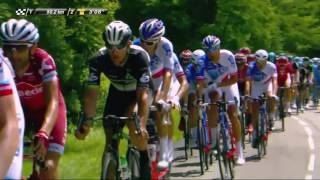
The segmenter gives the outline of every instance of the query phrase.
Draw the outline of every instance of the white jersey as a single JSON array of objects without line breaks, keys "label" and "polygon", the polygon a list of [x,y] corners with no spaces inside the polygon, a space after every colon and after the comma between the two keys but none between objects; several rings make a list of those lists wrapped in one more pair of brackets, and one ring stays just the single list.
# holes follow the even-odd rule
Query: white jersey
[{"label": "white jersey", "polygon": [[197,74],[197,79],[208,79],[208,81],[219,83],[229,78],[233,75],[237,74],[237,67],[235,61],[234,55],[228,50],[224,49],[220,50],[220,57],[217,63],[213,63],[208,57],[207,55],[202,56],[199,58],[199,62],[201,67],[198,73]]},{"label": "white jersey", "polygon": [[174,67],[174,63],[173,46],[171,42],[167,39],[163,37],[162,37],[159,43],[155,53],[153,56],[150,56],[150,64],[152,79],[155,89],[158,89],[160,85],[163,80],[163,76],[166,70],[167,71],[173,71]]},{"label": "white jersey", "polygon": [[272,62],[267,62],[264,68],[260,70],[258,67],[256,62],[252,62],[251,64],[250,62],[247,72],[247,76],[251,81],[252,79],[253,84],[260,85],[266,84],[270,83],[272,78],[276,78],[277,76],[277,70],[275,64],[271,63]]},{"label": "white jersey", "polygon": [[12,94],[14,96],[17,114],[16,115],[18,120],[19,132],[19,145],[16,151],[16,153],[7,174],[4,179],[21,179],[22,166],[23,154],[23,145],[24,127],[24,123],[25,123],[23,111],[21,105],[15,84],[14,79],[14,72],[12,67],[11,64],[8,59],[3,56],[3,51],[0,47],[0,97],[3,96],[10,95]]}]

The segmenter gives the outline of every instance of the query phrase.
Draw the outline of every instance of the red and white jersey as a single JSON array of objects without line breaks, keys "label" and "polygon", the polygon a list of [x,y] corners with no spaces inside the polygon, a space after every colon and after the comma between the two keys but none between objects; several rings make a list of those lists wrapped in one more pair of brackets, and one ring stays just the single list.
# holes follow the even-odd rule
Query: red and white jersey
[{"label": "red and white jersey", "polygon": [[[8,59],[3,56],[3,51],[0,47],[0,97],[9,95],[13,95],[15,103],[16,112],[16,116],[18,120],[19,134],[19,145],[16,151],[16,152],[9,169],[5,177],[5,179],[20,179],[21,177],[22,167],[23,145],[24,130],[25,122],[23,111],[21,105],[16,87],[14,81],[14,72],[12,67],[11,64]],[[0,107],[3,108],[5,107]]]},{"label": "red and white jersey", "polygon": [[[19,95],[23,108],[29,110],[33,111],[46,110],[45,99],[43,88],[43,83],[54,80],[58,80],[58,78],[56,70],[56,66],[52,57],[43,49],[37,48],[34,54],[30,58],[30,65],[27,70],[22,77],[16,77],[15,80]],[[64,102],[59,85],[59,104]]]}]

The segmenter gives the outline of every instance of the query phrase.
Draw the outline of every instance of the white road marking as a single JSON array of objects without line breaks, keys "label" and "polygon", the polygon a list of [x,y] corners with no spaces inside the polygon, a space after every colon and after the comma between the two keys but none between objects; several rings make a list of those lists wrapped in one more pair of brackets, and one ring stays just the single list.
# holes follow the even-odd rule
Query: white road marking
[{"label": "white road marking", "polygon": [[308,165],[307,170],[308,168],[308,174],[306,174],[305,179],[312,179],[312,174],[314,170],[315,162],[315,156],[314,151],[315,147],[314,142],[312,135],[313,134],[311,129],[308,124],[304,121],[297,117],[293,116],[292,118],[298,121],[298,123],[304,127],[304,131],[305,131],[308,137],[308,143],[310,151],[310,153]]}]

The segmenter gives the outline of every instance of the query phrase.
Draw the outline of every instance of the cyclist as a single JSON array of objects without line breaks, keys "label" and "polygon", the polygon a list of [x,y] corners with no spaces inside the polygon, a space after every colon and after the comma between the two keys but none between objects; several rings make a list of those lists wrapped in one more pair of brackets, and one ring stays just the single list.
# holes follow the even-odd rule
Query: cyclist
[{"label": "cyclist", "polygon": [[[247,56],[242,53],[236,53],[235,56],[235,60],[237,65],[238,73],[238,87],[240,96],[244,96],[245,94],[245,89],[246,86],[250,86],[250,84],[246,83],[246,74],[249,64],[248,66],[247,60]],[[252,133],[253,129],[250,119],[250,113],[247,112],[246,115],[246,126],[248,126],[248,131]],[[247,107],[247,102],[239,105]]]},{"label": "cyclist", "polygon": [[[11,65],[8,59],[3,56],[3,51],[0,47],[0,113],[0,155],[1,153],[0,162],[0,179],[20,179],[22,170],[23,143],[24,123],[24,117],[23,112],[16,87],[14,81],[14,73]],[[10,53],[17,53],[15,50]],[[8,56],[7,54],[4,55]]]},{"label": "cyclist", "polygon": [[196,73],[198,70],[199,66],[198,59],[205,54],[204,50],[198,49],[192,52],[192,51],[187,49],[187,50],[182,51],[180,54],[180,59],[189,84],[189,92],[187,99],[188,105],[187,105],[189,113],[190,126],[191,138],[191,147],[195,147],[196,145],[197,129],[197,113],[196,106],[197,95],[196,90],[197,90],[196,86],[197,82],[196,76],[197,77]]},{"label": "cyclist", "polygon": [[247,57],[247,63],[250,64],[250,63],[255,61],[256,59],[256,58],[255,54],[249,54]]},{"label": "cyclist", "polygon": [[[221,98],[222,92],[224,92],[226,96],[226,101],[232,102],[228,106],[227,112],[232,124],[233,131],[235,136],[236,142],[237,156],[238,154],[237,164],[244,164],[245,160],[243,156],[243,152],[241,140],[241,128],[237,110],[237,105],[235,102],[234,98],[237,98],[239,103],[239,92],[237,82],[237,68],[234,56],[229,50],[224,49],[220,49],[220,40],[217,36],[209,35],[203,39],[202,44],[203,48],[207,55],[200,57],[201,67],[199,73],[198,78],[203,80],[198,81],[199,92],[198,97],[202,97],[204,87],[206,86],[205,75],[205,71],[208,75],[208,79],[209,85],[206,89],[205,97],[208,102],[214,102]],[[218,121],[218,114],[217,107],[213,105],[213,108],[208,108],[208,124],[211,129],[212,136],[211,136],[213,140],[212,143],[213,148],[215,148],[217,139],[218,131],[217,125]]]},{"label": "cyclist", "polygon": [[[290,104],[289,97],[291,82],[290,69],[291,67],[288,58],[285,56],[279,56],[276,61],[276,65],[278,77],[278,86],[281,87],[286,87],[286,89],[284,89],[283,98],[284,112],[287,113],[292,113],[290,112],[289,112]],[[278,93],[279,95],[279,92]]]},{"label": "cyclist", "polygon": [[308,105],[309,98],[308,95],[309,88],[312,83],[312,66],[310,62],[308,57],[303,57],[302,60],[302,64],[303,65],[299,66],[299,75],[300,73],[299,80],[298,90],[299,92],[299,101],[301,105],[300,106],[301,109],[299,110],[303,112],[305,108],[309,108]]},{"label": "cyclist", "polygon": [[[173,45],[168,39],[164,37],[165,32],[165,28],[164,24],[161,20],[154,18],[148,19],[141,23],[139,30],[140,38],[135,40],[133,44],[139,45],[149,53],[150,59],[150,65],[152,77],[152,81],[154,85],[155,93],[154,103],[168,103],[171,97],[175,95],[180,87],[179,83],[174,77],[173,68],[174,70],[174,60]],[[163,121],[163,116],[168,116],[170,112],[163,111],[161,112],[156,112],[155,114],[157,130],[160,137],[160,159],[158,163],[158,168],[168,168],[170,161],[169,152],[172,145],[172,139],[169,139],[168,137],[172,122],[172,118],[169,116],[169,121]]]},{"label": "cyclist", "polygon": [[[82,126],[84,132],[77,131],[75,135],[79,139],[83,139],[88,135],[96,109],[96,104],[99,92],[100,78],[102,72],[110,81],[110,85],[103,115],[131,116],[137,103],[138,111],[137,113],[140,118],[140,126],[141,134],[135,134],[135,127],[133,122],[128,122],[129,134],[132,142],[138,149],[140,153],[140,174],[147,179],[151,179],[151,169],[147,149],[148,137],[148,133],[146,129],[146,124],[148,117],[148,99],[151,95],[149,90],[152,88],[149,65],[149,55],[141,48],[132,44],[131,38],[132,32],[128,25],[121,21],[113,21],[106,26],[103,36],[106,48],[102,48],[94,57],[90,59],[88,83],[84,98],[84,106],[85,120]],[[105,120],[103,122],[106,139],[104,152],[106,152],[108,147],[112,140],[114,122]],[[106,158],[103,154],[102,161]]]},{"label": "cyclist", "polygon": [[[314,86],[313,93],[313,99],[317,101],[319,100],[320,80],[320,58],[314,57],[316,58],[313,58],[314,63],[313,68],[313,78],[314,76],[313,81]],[[318,104],[314,104],[317,109],[316,105]]]},{"label": "cyclist", "polygon": [[[277,91],[277,73],[276,66],[272,63],[268,61],[268,54],[266,50],[261,49],[256,51],[256,61],[250,64],[248,68],[246,81],[251,84],[251,89],[248,87],[246,87],[245,94],[250,96],[255,99],[256,99],[265,92],[268,98],[267,105],[267,110],[269,114],[270,130],[273,126],[273,124],[275,107],[275,103],[274,98]],[[259,102],[253,100],[250,104],[251,119],[254,127],[253,136],[252,147],[255,148],[257,147],[257,128],[258,124],[259,108],[252,108],[255,107],[259,107]]]},{"label": "cyclist", "polygon": [[251,49],[248,47],[243,47],[239,49],[239,53],[241,53],[247,56],[251,54]]},{"label": "cyclist", "polygon": [[277,62],[276,61],[277,55],[273,52],[269,52],[268,57],[268,61],[272,62],[273,63]]},{"label": "cyclist", "polygon": [[26,127],[34,127],[36,132],[33,146],[37,159],[41,161],[45,161],[46,169],[40,169],[40,177],[44,179],[58,179],[58,166],[60,158],[64,151],[64,147],[66,135],[66,109],[63,96],[60,90],[60,86],[55,64],[53,59],[45,50],[38,48],[37,44],[39,39],[39,35],[38,30],[34,24],[24,19],[19,20],[11,19],[1,25],[1,37],[4,44],[3,48],[4,52],[12,64],[16,75],[15,80],[26,120]]}]

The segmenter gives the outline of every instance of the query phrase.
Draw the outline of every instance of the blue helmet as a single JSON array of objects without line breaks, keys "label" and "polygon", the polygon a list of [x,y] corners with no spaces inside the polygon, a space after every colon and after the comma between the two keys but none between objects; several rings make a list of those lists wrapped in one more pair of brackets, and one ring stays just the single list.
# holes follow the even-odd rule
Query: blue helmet
[{"label": "blue helmet", "polygon": [[162,21],[155,18],[151,18],[153,19],[148,19],[142,23],[141,24],[139,28],[140,37],[144,40],[147,41],[154,41],[160,39],[165,33],[165,27]]},{"label": "blue helmet", "polygon": [[220,44],[221,42],[219,38],[215,36],[211,35],[206,36],[203,40],[202,43],[202,45],[203,49],[207,50],[214,51],[220,48]]}]

